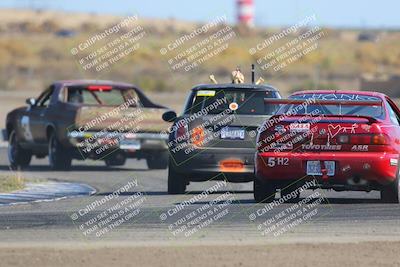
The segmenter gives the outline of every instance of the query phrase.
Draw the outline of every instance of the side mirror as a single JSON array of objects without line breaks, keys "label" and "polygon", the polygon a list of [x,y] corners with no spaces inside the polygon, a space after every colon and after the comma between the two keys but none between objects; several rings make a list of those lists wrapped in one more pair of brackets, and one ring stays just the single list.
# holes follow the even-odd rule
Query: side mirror
[{"label": "side mirror", "polygon": [[163,120],[167,122],[171,122],[175,121],[175,120],[177,117],[177,115],[175,111],[170,110],[163,113],[162,118]]},{"label": "side mirror", "polygon": [[34,106],[36,103],[36,99],[32,98],[28,98],[27,100],[26,98],[26,104],[31,105],[29,106]]}]

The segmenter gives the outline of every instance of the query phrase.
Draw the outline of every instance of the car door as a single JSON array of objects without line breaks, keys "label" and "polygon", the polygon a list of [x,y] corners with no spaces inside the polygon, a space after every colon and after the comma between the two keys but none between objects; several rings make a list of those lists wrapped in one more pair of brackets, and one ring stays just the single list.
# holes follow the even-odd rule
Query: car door
[{"label": "car door", "polygon": [[29,123],[34,143],[39,145],[43,145],[47,144],[46,128],[48,124],[48,120],[47,115],[48,115],[49,107],[54,88],[55,87],[51,86],[41,94],[37,100],[35,105],[31,107],[29,119]]}]

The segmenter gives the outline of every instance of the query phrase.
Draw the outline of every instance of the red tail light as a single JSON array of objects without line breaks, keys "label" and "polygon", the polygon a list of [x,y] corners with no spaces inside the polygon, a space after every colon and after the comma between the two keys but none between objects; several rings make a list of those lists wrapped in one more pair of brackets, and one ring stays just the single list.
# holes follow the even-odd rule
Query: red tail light
[{"label": "red tail light", "polygon": [[188,126],[186,124],[178,122],[177,124],[178,126],[175,132],[175,140],[179,142],[187,139],[188,137]]},{"label": "red tail light", "polygon": [[385,145],[389,144],[389,141],[387,136],[383,134],[376,134],[372,136],[372,144],[377,145]]},{"label": "red tail light", "polygon": [[389,144],[389,141],[387,136],[383,134],[354,134],[352,135],[341,135],[337,137],[337,140],[338,144],[342,144],[363,145],[371,145],[369,144],[376,145],[385,145]]},{"label": "red tail light", "polygon": [[100,85],[91,85],[87,87],[88,90],[93,91],[108,91],[112,90],[112,86]]},{"label": "red tail light", "polygon": [[370,135],[351,135],[350,138],[350,144],[363,144],[368,145],[366,144],[371,144],[371,140],[372,136]]}]

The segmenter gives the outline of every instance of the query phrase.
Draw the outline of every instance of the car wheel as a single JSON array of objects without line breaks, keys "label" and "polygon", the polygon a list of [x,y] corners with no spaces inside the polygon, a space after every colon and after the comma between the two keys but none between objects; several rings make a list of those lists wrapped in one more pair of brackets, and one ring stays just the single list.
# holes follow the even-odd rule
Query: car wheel
[{"label": "car wheel", "polygon": [[50,136],[48,146],[48,150],[49,164],[51,169],[54,170],[69,170],[71,166],[72,158],[69,153],[62,145],[57,139],[55,133],[51,133]]},{"label": "car wheel", "polygon": [[146,158],[148,168],[151,169],[166,169],[168,166],[168,152],[162,152],[158,153],[153,153]]},{"label": "car wheel", "polygon": [[113,166],[122,166],[125,164],[126,160],[126,156],[122,153],[113,153],[105,158],[105,162],[106,166],[110,167]]},{"label": "car wheel", "polygon": [[181,194],[185,193],[186,189],[187,183],[185,179],[185,176],[181,174],[176,172],[171,165],[172,165],[170,162],[168,172],[168,194]]},{"label": "car wheel", "polygon": [[29,166],[32,156],[32,154],[30,150],[23,149],[19,144],[17,138],[16,133],[14,130],[10,133],[9,137],[8,152],[8,157],[10,165],[12,169],[17,169],[24,168],[28,166]]},{"label": "car wheel", "polygon": [[399,188],[400,186],[399,173],[395,181],[389,185],[382,188],[380,192],[381,198],[381,200],[385,203],[396,203],[396,204],[400,203],[400,192]]},{"label": "car wheel", "polygon": [[272,202],[275,199],[276,189],[275,185],[271,183],[261,181],[258,179],[256,177],[253,184],[253,188],[254,198],[257,203],[268,203]]}]

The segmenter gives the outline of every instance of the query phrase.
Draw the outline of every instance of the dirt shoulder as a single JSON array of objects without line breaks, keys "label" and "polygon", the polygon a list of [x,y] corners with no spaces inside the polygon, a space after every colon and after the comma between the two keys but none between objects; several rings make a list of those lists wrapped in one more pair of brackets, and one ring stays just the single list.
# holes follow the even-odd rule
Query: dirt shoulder
[{"label": "dirt shoulder", "polygon": [[0,248],[0,257],[2,261],[2,266],[66,266],[113,266],[117,264],[121,266],[244,266],[322,266],[326,267],[335,266],[399,266],[400,258],[400,242],[363,242],[359,243],[280,244],[256,245],[215,245],[161,246],[109,245],[92,245],[84,244],[78,245],[46,246],[42,247],[30,246],[13,246]]}]

